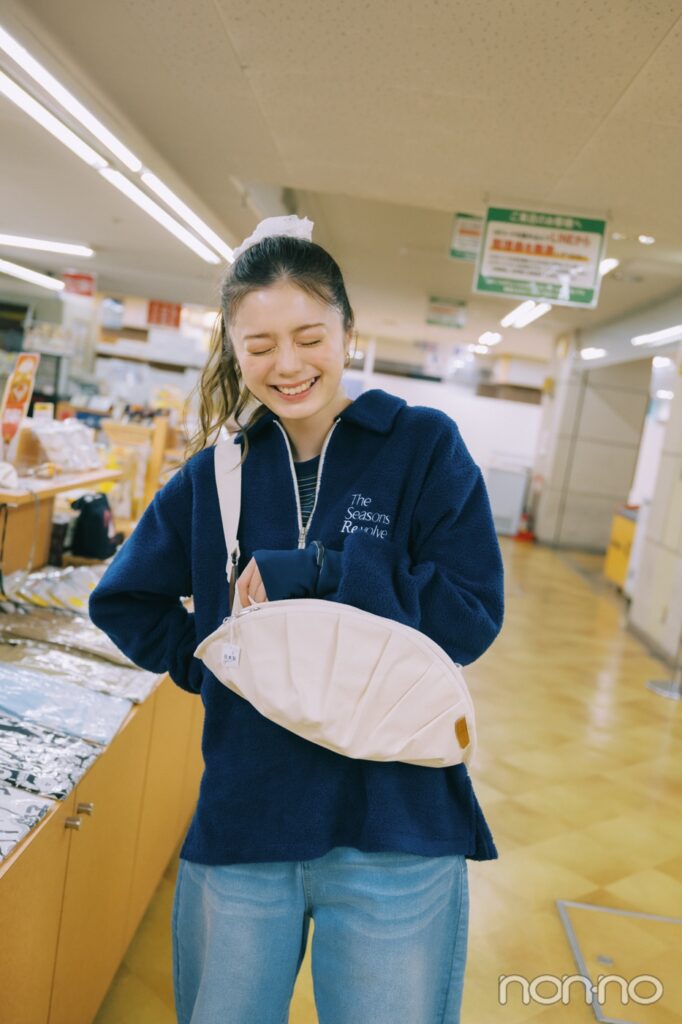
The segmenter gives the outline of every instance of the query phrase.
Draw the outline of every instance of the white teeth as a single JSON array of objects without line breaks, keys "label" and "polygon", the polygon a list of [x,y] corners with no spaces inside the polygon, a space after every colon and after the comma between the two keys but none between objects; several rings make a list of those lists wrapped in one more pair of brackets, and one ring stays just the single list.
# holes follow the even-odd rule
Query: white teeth
[{"label": "white teeth", "polygon": [[292,388],[276,387],[277,390],[285,394],[289,395],[293,395],[297,394],[302,393],[310,388],[314,382],[315,378],[313,378],[308,381],[297,388]]}]

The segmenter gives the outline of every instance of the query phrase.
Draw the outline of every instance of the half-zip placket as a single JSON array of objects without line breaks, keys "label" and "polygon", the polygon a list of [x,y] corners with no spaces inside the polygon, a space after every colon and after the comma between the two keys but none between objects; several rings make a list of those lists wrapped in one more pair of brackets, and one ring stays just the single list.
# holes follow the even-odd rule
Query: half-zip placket
[{"label": "half-zip placket", "polygon": [[282,432],[287,448],[296,502],[298,526],[298,549],[305,548],[308,530],[312,521],[318,499],[326,450],[333,432],[341,418],[337,417],[325,438],[321,452],[317,475],[314,501],[305,529],[302,520],[302,514],[298,484],[290,441],[284,428],[278,419],[273,420]]}]

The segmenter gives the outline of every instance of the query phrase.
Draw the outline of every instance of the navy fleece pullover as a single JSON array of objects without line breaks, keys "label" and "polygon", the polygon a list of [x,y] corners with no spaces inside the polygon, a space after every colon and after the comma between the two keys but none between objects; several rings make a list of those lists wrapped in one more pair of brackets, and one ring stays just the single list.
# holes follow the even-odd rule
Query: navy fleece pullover
[{"label": "navy fleece pullover", "polygon": [[[312,859],[341,844],[367,851],[402,851],[429,856],[460,854],[479,861],[498,856],[464,765],[439,768],[349,758],[312,743],[270,721],[217,680],[192,653],[200,641],[216,629],[230,612],[225,566],[227,557],[214,476],[214,452],[210,447],[193,456],[157,494],[90,597],[90,616],[135,663],[154,672],[166,671],[181,688],[200,694],[206,710],[202,747],[205,764],[198,804],[180,853],[185,860],[208,864]],[[249,450],[243,466],[238,575],[255,556],[269,600],[306,595],[339,601],[420,629],[460,664],[469,664],[489,649],[503,622],[503,565],[483,478],[451,417],[433,408],[408,406],[405,401],[376,388],[360,395],[336,417],[320,462],[317,500],[301,541],[297,507],[297,485],[290,443],[281,423],[270,410],[248,430]],[[187,613],[179,597],[193,595],[195,613]]]}]

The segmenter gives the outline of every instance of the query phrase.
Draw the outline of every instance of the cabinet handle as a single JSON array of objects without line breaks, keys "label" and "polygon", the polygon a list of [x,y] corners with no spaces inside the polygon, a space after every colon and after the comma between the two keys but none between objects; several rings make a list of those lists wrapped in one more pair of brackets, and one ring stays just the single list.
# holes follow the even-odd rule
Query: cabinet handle
[{"label": "cabinet handle", "polygon": [[79,830],[82,823],[80,818],[74,817],[70,817],[65,820],[65,828]]},{"label": "cabinet handle", "polygon": [[77,814],[86,814],[91,816],[94,811],[94,803],[90,802],[83,802],[77,804]]}]

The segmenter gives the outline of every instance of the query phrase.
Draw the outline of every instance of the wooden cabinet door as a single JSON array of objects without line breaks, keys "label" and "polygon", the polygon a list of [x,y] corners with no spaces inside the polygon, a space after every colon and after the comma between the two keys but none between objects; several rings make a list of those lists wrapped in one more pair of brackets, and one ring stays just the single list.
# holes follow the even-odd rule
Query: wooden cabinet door
[{"label": "wooden cabinet door", "polygon": [[125,931],[127,948],[177,846],[184,823],[183,793],[188,747],[193,721],[193,701],[201,702],[201,696],[184,691],[166,675],[154,694],[154,714],[143,800],[128,918]]},{"label": "wooden cabinet door", "polygon": [[0,1023],[5,1024],[43,1024],[47,1021],[54,970],[69,846],[73,833],[65,827],[66,818],[74,816],[75,794],[71,792],[36,828],[17,848],[16,859],[11,854],[0,866]]},{"label": "wooden cabinet door", "polygon": [[[64,890],[64,897],[49,1018],[49,1024],[90,1024],[104,997],[123,956],[125,927],[129,900],[152,720],[153,698],[134,708],[124,726],[75,790],[75,812],[81,819],[81,828],[72,833]],[[92,814],[87,813],[87,805],[92,805]]]}]

